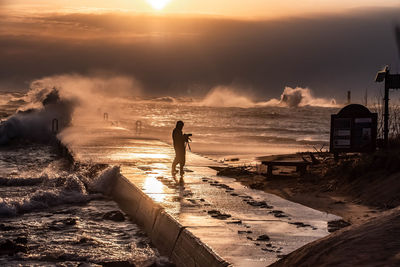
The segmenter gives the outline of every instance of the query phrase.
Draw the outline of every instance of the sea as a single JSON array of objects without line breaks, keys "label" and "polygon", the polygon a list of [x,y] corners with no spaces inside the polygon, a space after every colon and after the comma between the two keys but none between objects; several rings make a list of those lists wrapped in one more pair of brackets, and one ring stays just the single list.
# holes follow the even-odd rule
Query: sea
[{"label": "sea", "polygon": [[29,90],[17,92],[0,91],[0,265],[17,266],[23,265],[42,266],[79,266],[83,264],[90,266],[113,264],[134,264],[138,266],[170,266],[168,259],[162,257],[152,245],[148,236],[122,213],[115,202],[105,195],[101,187],[109,177],[109,166],[98,164],[88,164],[72,163],[58,152],[56,136],[79,119],[85,118],[95,122],[106,123],[126,129],[143,138],[156,138],[171,145],[171,133],[177,121],[181,120],[185,123],[184,132],[192,134],[190,148],[193,152],[222,162],[239,161],[243,164],[250,164],[256,161],[257,157],[276,154],[284,154],[308,151],[324,151],[329,147],[330,115],[338,112],[339,108],[332,100],[310,99],[308,89],[294,89],[279,99],[256,101],[225,88],[216,90],[204,97],[152,97],[140,95],[113,95],[80,88],[68,90],[57,85],[34,83]]}]

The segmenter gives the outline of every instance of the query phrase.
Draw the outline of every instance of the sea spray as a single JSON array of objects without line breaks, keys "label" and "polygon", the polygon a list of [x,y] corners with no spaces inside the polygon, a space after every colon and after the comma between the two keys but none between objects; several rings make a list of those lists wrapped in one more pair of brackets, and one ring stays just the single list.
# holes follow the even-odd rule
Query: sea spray
[{"label": "sea spray", "polygon": [[280,99],[273,98],[264,102],[259,102],[252,100],[252,98],[236,89],[236,88],[224,86],[219,86],[213,89],[198,103],[202,106],[219,107],[234,107],[243,108],[266,107],[302,107],[306,106],[327,107],[337,107],[335,99],[327,99],[314,97],[311,90],[308,88],[295,87],[297,88],[286,87],[282,93]]},{"label": "sea spray", "polygon": [[308,88],[303,88],[299,87],[293,88],[289,87],[285,87],[285,88],[279,100],[277,99],[272,99],[266,102],[257,103],[256,106],[271,106],[294,107],[315,106],[320,107],[337,107],[336,100],[334,99],[317,98],[312,95],[312,91]]},{"label": "sea spray", "polygon": [[204,98],[199,104],[203,106],[218,107],[234,107],[247,108],[255,106],[255,103],[247,96],[243,95],[243,93],[240,93],[234,89],[230,87],[223,86],[219,86],[212,89]]},{"label": "sea spray", "polygon": [[121,175],[120,172],[120,167],[118,166],[112,166],[114,167],[110,167],[105,170],[98,176],[96,178],[89,182],[88,187],[92,192],[96,192],[101,193],[105,195],[109,195],[111,192],[114,183],[117,178]]},{"label": "sea spray", "polygon": [[61,99],[58,90],[54,88],[50,91],[46,89],[42,91],[38,91],[33,100],[28,106],[22,108],[15,114],[5,121],[0,124],[0,145],[3,145],[17,139],[25,139],[38,142],[48,142],[52,136],[52,121],[56,119],[60,128],[67,126],[70,122],[72,117],[72,113],[75,105],[74,101],[67,99]]},{"label": "sea spray", "polygon": [[52,135],[52,124],[54,119],[57,120],[60,131],[71,123],[73,116],[85,116],[89,118],[100,118],[101,115],[108,110],[113,110],[113,118],[118,117],[119,107],[125,102],[127,98],[132,98],[141,94],[141,84],[132,77],[102,73],[98,73],[93,75],[85,76],[74,74],[70,74],[58,75],[47,77],[33,81],[30,85],[30,89],[25,96],[20,99],[22,106],[18,108],[18,112],[1,123],[0,128],[0,145],[4,145],[16,139],[26,139],[37,142],[46,142]]}]

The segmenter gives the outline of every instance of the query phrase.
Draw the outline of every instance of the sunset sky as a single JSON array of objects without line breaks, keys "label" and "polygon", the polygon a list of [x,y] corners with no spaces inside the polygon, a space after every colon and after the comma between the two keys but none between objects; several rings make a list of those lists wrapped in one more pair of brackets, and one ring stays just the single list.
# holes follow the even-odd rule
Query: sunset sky
[{"label": "sunset sky", "polygon": [[83,8],[108,9],[115,9],[128,10],[138,12],[153,12],[159,8],[164,7],[157,13],[188,14],[204,14],[219,15],[233,17],[261,17],[265,18],[290,16],[308,13],[335,12],[342,12],[352,8],[369,7],[387,7],[399,4],[399,0],[387,0],[383,1],[377,0],[292,0],[279,1],[271,0],[204,0],[116,0],[112,1],[100,0],[5,0],[5,4],[25,6],[46,6],[52,9],[61,9],[74,8],[79,9]]},{"label": "sunset sky", "polygon": [[342,98],[349,89],[360,95],[368,88],[375,90],[373,80],[377,70],[388,64],[396,71],[400,71],[399,57],[394,34],[394,25],[400,24],[400,1],[350,0],[298,1],[240,0],[172,0],[167,3],[138,0],[95,1],[55,0],[0,0],[0,90],[26,90],[30,81],[47,76],[69,73],[89,75],[95,72],[122,74],[131,76],[141,83],[148,93],[154,95],[202,95],[215,86],[226,85],[250,92],[257,97],[278,97],[285,86],[309,87],[316,95]]}]

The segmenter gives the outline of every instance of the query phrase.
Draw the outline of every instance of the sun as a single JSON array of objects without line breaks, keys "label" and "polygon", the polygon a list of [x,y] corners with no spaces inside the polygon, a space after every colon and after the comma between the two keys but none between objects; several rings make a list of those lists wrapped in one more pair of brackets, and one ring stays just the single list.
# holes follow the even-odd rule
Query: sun
[{"label": "sun", "polygon": [[148,3],[155,9],[160,10],[164,8],[169,1],[170,3],[170,0],[147,0]]}]

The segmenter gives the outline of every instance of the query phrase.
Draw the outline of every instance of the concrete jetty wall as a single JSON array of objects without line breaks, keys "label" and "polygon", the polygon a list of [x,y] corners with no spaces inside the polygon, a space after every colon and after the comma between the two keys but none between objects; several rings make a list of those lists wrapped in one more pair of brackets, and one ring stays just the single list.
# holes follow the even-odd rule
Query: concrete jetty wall
[{"label": "concrete jetty wall", "polygon": [[133,221],[143,228],[149,236],[162,255],[168,256],[178,267],[193,267],[191,266],[218,267],[229,266],[230,264],[224,260],[213,251],[171,216],[164,211],[164,209],[123,176],[121,174],[116,180],[111,194],[114,200],[120,205],[121,209],[129,215]]},{"label": "concrete jetty wall", "polygon": [[[133,221],[143,228],[159,251],[162,255],[166,256],[170,259],[179,267],[221,267],[230,266],[230,264],[224,260],[213,251],[165,211],[161,206],[157,204],[124,176],[120,174],[116,178],[110,191],[113,198],[119,205],[124,212],[128,214]],[[58,148],[60,155],[68,159],[72,165],[75,161],[74,156],[71,150],[55,137],[54,145]]]}]

